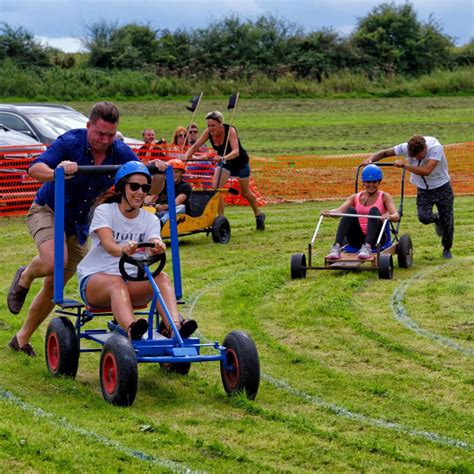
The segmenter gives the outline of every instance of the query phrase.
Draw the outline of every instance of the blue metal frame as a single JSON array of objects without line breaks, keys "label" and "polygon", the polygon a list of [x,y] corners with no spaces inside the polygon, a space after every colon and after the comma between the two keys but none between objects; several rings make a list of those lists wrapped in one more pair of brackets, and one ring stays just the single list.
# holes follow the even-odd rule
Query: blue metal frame
[{"label": "blue metal frame", "polygon": [[[201,343],[199,338],[192,337],[183,339],[178,332],[149,268],[145,265],[145,271],[154,291],[154,295],[148,311],[142,312],[135,312],[136,315],[148,315],[149,326],[147,335],[144,339],[132,342],[136,355],[137,362],[148,363],[182,363],[220,361],[226,370],[233,370],[232,366],[227,363],[226,348],[217,343]],[[108,329],[99,329],[83,330],[84,324],[100,316],[114,317],[112,313],[96,313],[84,307],[82,303],[77,301],[64,299],[63,289],[64,275],[64,193],[65,187],[63,167],[57,167],[54,174],[55,196],[55,231],[54,260],[54,303],[61,307],[56,310],[56,314],[76,318],[75,328],[80,352],[100,352],[100,348],[80,348],[80,340],[84,339],[96,342],[103,346],[113,332],[118,332],[126,336],[126,332],[113,321],[108,322]],[[175,204],[174,181],[172,168],[168,167],[166,171],[166,180],[169,209],[171,236],[171,245],[174,287],[177,300],[182,297],[182,293],[178,236]],[[171,339],[165,337],[158,333],[160,317],[155,308],[158,301],[164,311],[175,336]],[[109,173],[117,170],[119,166],[95,167],[78,167],[78,174],[83,169],[84,173],[91,174]],[[200,355],[200,348],[211,348],[218,352],[213,355]]]}]

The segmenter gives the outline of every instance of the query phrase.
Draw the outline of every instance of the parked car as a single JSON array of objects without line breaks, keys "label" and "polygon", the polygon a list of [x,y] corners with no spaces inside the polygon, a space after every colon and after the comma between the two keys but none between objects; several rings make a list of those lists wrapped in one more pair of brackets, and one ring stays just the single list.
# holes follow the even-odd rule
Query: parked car
[{"label": "parked car", "polygon": [[37,140],[23,133],[12,130],[0,123],[0,147],[8,147],[9,152],[12,147],[17,147],[20,149],[30,146],[34,146],[40,150],[44,150],[45,146]]},{"label": "parked car", "polygon": [[[41,103],[0,104],[0,122],[10,129],[15,130],[34,138],[40,142],[46,144],[53,142],[57,137],[69,130],[77,128],[85,128],[88,120],[87,116],[69,106],[64,105]],[[125,143],[137,144],[144,143],[142,141],[125,137]]]}]

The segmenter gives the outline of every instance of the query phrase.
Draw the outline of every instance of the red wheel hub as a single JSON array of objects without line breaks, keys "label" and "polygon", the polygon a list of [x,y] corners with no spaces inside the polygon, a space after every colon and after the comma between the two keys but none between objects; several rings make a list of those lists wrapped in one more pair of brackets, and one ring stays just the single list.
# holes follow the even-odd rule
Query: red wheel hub
[{"label": "red wheel hub", "polygon": [[108,352],[105,356],[103,362],[102,379],[104,387],[108,394],[113,394],[116,388],[117,384],[117,366],[115,358],[112,353]]},{"label": "red wheel hub", "polygon": [[227,365],[232,367],[230,370],[225,370],[224,372],[226,381],[227,381],[228,386],[232,391],[238,387],[240,378],[240,370],[238,358],[236,353],[233,349],[229,348],[226,350]]},{"label": "red wheel hub", "polygon": [[54,332],[49,335],[47,345],[47,351],[48,361],[50,369],[54,372],[58,369],[60,356],[59,342],[57,336]]}]

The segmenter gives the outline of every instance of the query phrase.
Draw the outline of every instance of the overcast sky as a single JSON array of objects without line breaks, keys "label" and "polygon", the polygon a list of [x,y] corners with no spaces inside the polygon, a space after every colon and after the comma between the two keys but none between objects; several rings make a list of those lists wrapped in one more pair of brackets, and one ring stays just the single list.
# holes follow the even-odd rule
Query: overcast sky
[{"label": "overcast sky", "polygon": [[[302,26],[307,32],[317,30],[325,27],[334,29],[343,34],[348,34],[353,30],[358,18],[365,17],[373,7],[384,2],[372,0],[0,0],[0,21],[14,27],[22,26],[45,44],[60,48],[68,52],[78,51],[81,47],[80,38],[86,36],[87,26],[102,20],[120,25],[132,23],[146,24],[155,29],[168,29],[173,31],[179,28],[193,29],[207,26],[211,22],[236,13],[241,18],[254,20],[262,15],[270,14]],[[426,22],[431,14],[442,27],[444,33],[454,37],[458,45],[467,44],[474,36],[474,0],[411,0],[419,20]],[[406,1],[393,0],[398,6]]]}]

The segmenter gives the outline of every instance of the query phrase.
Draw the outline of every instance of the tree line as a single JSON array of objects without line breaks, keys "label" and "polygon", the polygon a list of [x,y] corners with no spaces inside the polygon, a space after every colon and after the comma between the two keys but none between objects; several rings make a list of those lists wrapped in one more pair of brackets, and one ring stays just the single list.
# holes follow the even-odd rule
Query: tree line
[{"label": "tree line", "polygon": [[149,87],[153,89],[153,84],[165,80],[217,79],[223,81],[252,81],[256,78],[274,81],[291,78],[319,83],[330,81],[332,77],[350,74],[366,77],[370,81],[399,76],[410,79],[429,74],[436,70],[453,70],[474,65],[474,38],[462,47],[456,47],[453,38],[443,33],[441,25],[431,16],[427,22],[421,22],[411,4],[381,3],[370,11],[368,15],[359,19],[352,34],[343,35],[331,29],[305,32],[302,27],[277,17],[263,16],[254,21],[242,20],[237,14],[210,23],[207,27],[193,30],[181,29],[174,31],[153,29],[149,25],[129,24],[122,26],[101,21],[88,26],[83,42],[86,52],[78,54],[66,54],[37,42],[32,34],[21,27],[16,28],[4,23],[0,25],[0,61],[9,71],[39,68],[41,77],[49,77],[47,69],[90,71],[101,76],[101,71],[140,72],[149,79]]}]

